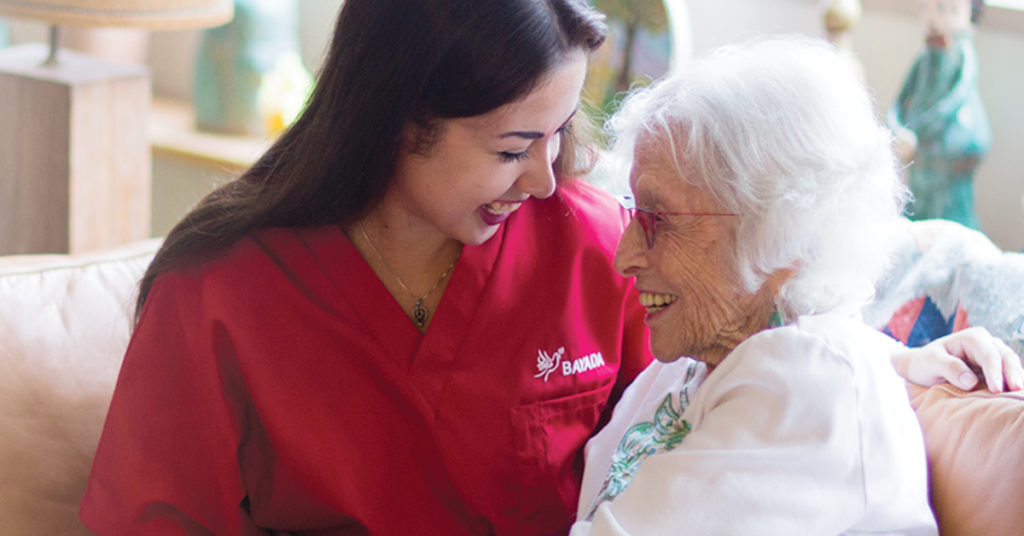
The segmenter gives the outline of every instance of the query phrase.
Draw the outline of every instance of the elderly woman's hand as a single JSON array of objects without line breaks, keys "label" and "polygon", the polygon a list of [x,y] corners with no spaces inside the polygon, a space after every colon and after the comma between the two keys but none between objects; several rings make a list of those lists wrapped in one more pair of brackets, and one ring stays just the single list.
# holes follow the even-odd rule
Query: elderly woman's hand
[{"label": "elderly woman's hand", "polygon": [[978,383],[977,371],[983,373],[988,390],[996,394],[1005,390],[1016,391],[1024,389],[1024,371],[1020,359],[1010,347],[981,327],[972,327],[945,336],[919,348],[909,348],[892,355],[892,362],[897,371],[908,381],[921,385],[928,386],[946,381],[964,390],[972,390]]}]

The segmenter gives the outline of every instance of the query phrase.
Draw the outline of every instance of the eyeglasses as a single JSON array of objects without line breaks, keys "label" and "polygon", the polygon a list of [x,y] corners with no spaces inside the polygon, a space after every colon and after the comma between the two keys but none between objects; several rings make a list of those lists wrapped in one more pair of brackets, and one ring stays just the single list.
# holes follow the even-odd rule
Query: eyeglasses
[{"label": "eyeglasses", "polygon": [[648,250],[653,247],[656,235],[656,224],[659,219],[668,216],[738,216],[738,214],[732,213],[710,212],[673,212],[653,211],[637,207],[628,209],[632,219],[638,222],[643,232]]}]

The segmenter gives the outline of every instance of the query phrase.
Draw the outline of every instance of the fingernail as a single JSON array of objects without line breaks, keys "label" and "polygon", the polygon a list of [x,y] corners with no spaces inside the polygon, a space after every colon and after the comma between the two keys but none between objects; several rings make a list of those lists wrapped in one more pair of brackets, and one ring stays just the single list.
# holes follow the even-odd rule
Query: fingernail
[{"label": "fingernail", "polygon": [[962,389],[968,390],[972,388],[976,385],[977,379],[975,375],[969,372],[965,372],[960,375],[959,380],[961,390]]}]

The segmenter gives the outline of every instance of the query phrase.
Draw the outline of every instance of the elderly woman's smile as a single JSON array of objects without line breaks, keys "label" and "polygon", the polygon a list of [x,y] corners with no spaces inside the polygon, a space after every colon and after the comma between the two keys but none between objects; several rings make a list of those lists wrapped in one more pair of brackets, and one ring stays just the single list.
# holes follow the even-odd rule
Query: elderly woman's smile
[{"label": "elderly woman's smile", "polygon": [[677,296],[669,294],[644,292],[641,292],[639,298],[641,305],[645,307],[650,315],[662,310],[677,300]]}]

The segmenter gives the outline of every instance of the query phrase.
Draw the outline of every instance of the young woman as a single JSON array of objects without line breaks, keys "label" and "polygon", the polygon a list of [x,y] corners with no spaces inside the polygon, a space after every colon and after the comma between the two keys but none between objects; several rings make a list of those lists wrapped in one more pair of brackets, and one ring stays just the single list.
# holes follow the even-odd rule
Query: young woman
[{"label": "young woman", "polygon": [[172,231],[142,283],[138,318],[81,509],[83,521],[100,534],[159,533],[172,530],[223,535],[271,532],[334,534],[460,533],[547,534],[569,529],[582,471],[581,447],[599,423],[610,400],[650,361],[641,310],[630,284],[615,273],[610,260],[627,218],[613,200],[585,184],[555,184],[585,160],[572,137],[589,53],[605,38],[603,19],[582,0],[346,0],[341,11],[328,56],[306,113],[245,176],[215,192]]},{"label": "young woman", "polygon": [[305,113],[249,172],[210,195],[171,232],[141,284],[137,325],[119,379],[81,509],[83,522],[100,534],[156,533],[219,534],[549,534],[567,531],[573,518],[582,474],[582,448],[626,385],[651,361],[642,311],[632,285],[615,272],[610,259],[628,218],[612,198],[585,184],[563,179],[588,159],[572,137],[588,55],[606,35],[602,19],[584,0],[345,0],[315,93]]}]

